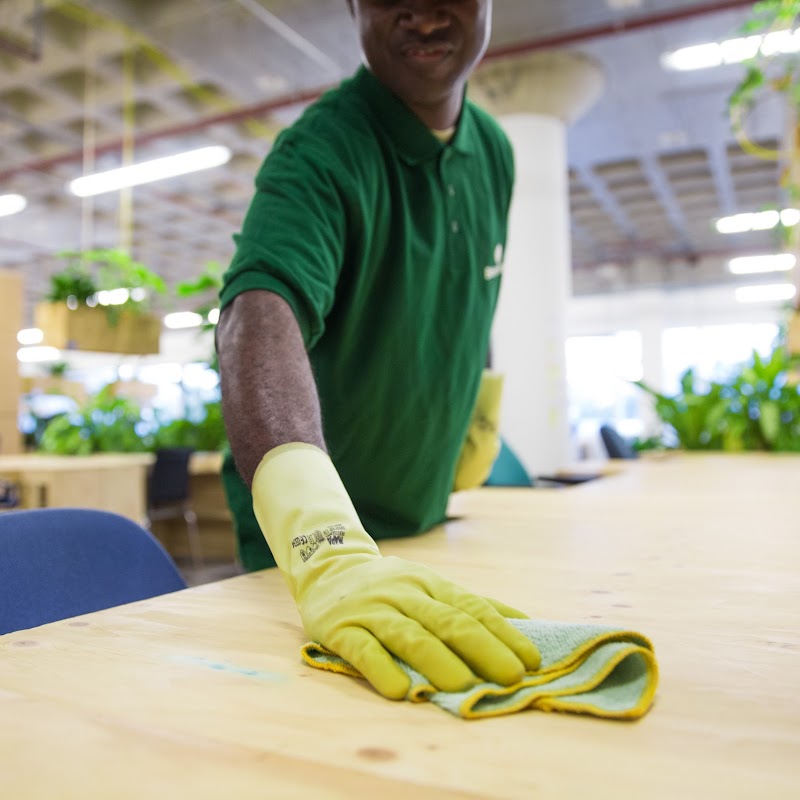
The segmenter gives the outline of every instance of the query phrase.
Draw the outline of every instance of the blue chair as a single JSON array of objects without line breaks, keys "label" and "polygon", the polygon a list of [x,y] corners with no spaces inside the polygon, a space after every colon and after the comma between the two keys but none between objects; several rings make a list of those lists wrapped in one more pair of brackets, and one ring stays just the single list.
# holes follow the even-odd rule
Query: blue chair
[{"label": "blue chair", "polygon": [[518,457],[505,441],[501,439],[501,448],[488,479],[484,485],[499,487],[531,487],[535,484]]},{"label": "blue chair", "polygon": [[622,437],[614,427],[608,424],[602,424],[599,429],[600,435],[609,458],[614,459],[634,459],[638,457],[638,454],[630,443]]},{"label": "blue chair", "polygon": [[187,526],[190,555],[195,568],[202,566],[201,538],[196,513],[191,504],[189,464],[194,449],[187,447],[156,449],[154,464],[149,471],[147,483],[147,518],[144,526],[150,531],[153,521],[182,518]]},{"label": "blue chair", "polygon": [[169,555],[150,533],[129,519],[107,511],[67,508],[48,508],[0,512],[0,634],[7,633],[183,589],[187,586]]}]

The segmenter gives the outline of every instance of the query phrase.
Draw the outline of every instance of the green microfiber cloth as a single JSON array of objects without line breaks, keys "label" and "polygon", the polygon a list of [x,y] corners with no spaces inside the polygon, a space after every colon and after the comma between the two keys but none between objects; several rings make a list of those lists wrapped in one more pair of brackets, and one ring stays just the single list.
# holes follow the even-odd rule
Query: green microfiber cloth
[{"label": "green microfiber cloth", "polygon": [[[406,699],[416,702],[430,701],[454,715],[469,719],[504,715],[529,708],[589,714],[608,719],[638,719],[649,710],[656,690],[658,671],[652,644],[641,634],[602,626],[563,623],[528,619],[508,620],[535,643],[541,655],[540,669],[527,673],[520,682],[510,687],[491,683],[481,683],[464,692],[450,693],[437,691],[424,677],[400,660],[395,659],[411,678],[411,687]],[[302,647],[302,657],[311,666],[356,677],[363,677],[354,667],[321,645],[311,642]]]}]

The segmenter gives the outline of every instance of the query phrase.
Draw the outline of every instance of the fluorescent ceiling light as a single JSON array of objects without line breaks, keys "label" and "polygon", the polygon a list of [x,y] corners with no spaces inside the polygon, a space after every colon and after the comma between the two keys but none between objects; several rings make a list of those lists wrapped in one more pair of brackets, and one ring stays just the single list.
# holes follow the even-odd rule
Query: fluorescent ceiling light
[{"label": "fluorescent ceiling light", "polygon": [[61,354],[59,350],[53,347],[43,346],[21,347],[17,352],[18,361],[25,363],[55,362],[61,360]]},{"label": "fluorescent ceiling light", "polygon": [[739,274],[737,275],[788,271],[794,268],[796,261],[795,255],[788,253],[768,255],[739,257],[729,260],[729,268],[732,274]]},{"label": "fluorescent ceiling light", "polygon": [[44,338],[44,334],[42,330],[38,328],[29,328],[20,330],[17,335],[17,339],[18,343],[24,346],[28,346],[40,344]]},{"label": "fluorescent ceiling light", "polygon": [[772,302],[785,301],[793,299],[796,293],[796,287],[792,284],[787,283],[783,284],[769,284],[741,287],[736,289],[735,293],[737,301],[741,303],[764,302]]},{"label": "fluorescent ceiling light", "polygon": [[661,61],[665,68],[677,71],[687,71],[714,67],[730,64],[740,63],[761,54],[768,57],[800,52],[800,29],[793,31],[786,30],[773,32],[768,34],[729,39],[718,43],[705,43],[683,48],[663,54]]},{"label": "fluorescent ceiling light", "polygon": [[218,323],[220,314],[220,308],[215,308],[210,310],[207,316],[208,323],[215,325]]},{"label": "fluorescent ceiling light", "polygon": [[0,195],[0,217],[13,215],[20,212],[26,208],[27,202],[23,196],[18,194],[7,194],[5,195]]},{"label": "fluorescent ceiling light", "polygon": [[709,43],[683,48],[663,55],[661,60],[664,67],[675,71],[687,71],[720,66],[723,62],[720,46],[716,43]]},{"label": "fluorescent ceiling light", "polygon": [[125,304],[130,297],[130,293],[128,289],[122,288],[111,290],[103,290],[97,293],[96,297],[98,304],[102,306],[121,305]]},{"label": "fluorescent ceiling light", "polygon": [[768,230],[774,228],[780,223],[787,227],[792,227],[800,222],[800,210],[790,208],[781,211],[771,210],[749,213],[743,213],[721,218],[715,224],[718,233],[727,234],[741,233],[756,230]]},{"label": "fluorescent ceiling light", "polygon": [[195,312],[176,312],[164,316],[164,325],[170,329],[180,329],[198,327],[203,324],[203,317]]},{"label": "fluorescent ceiling light", "polygon": [[791,227],[800,223],[800,210],[791,208],[792,209],[785,209],[780,212],[780,219],[782,224],[786,227]]},{"label": "fluorescent ceiling light", "polygon": [[224,146],[211,146],[174,155],[78,178],[70,182],[68,187],[70,192],[80,197],[86,197],[119,190],[123,188],[130,187],[220,166],[228,162],[231,157],[231,150]]},{"label": "fluorescent ceiling light", "polygon": [[765,273],[791,270],[795,266],[796,258],[792,253],[741,257],[734,258],[729,261],[729,269],[731,273],[739,275]]}]

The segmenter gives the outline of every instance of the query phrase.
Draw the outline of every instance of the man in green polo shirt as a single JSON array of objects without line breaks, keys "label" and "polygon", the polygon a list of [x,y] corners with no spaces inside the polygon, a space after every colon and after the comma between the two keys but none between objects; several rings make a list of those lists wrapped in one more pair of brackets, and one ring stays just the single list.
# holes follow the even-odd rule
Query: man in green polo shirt
[{"label": "man in green polo shirt", "polygon": [[535,648],[502,617],[523,615],[496,602],[473,595],[420,565],[380,555],[374,539],[418,534],[443,520],[479,387],[499,285],[513,177],[512,152],[498,125],[464,98],[466,79],[488,45],[492,0],[351,0],[350,10],[358,29],[366,65],[341,86],[325,95],[277,139],[256,179],[256,191],[223,286],[217,337],[225,418],[232,450],[223,475],[245,567],[252,570],[276,563],[285,576],[308,634],[353,664],[385,697],[405,697],[409,680],[389,656],[398,655],[444,691],[462,690],[481,678],[508,684],[539,663]]}]

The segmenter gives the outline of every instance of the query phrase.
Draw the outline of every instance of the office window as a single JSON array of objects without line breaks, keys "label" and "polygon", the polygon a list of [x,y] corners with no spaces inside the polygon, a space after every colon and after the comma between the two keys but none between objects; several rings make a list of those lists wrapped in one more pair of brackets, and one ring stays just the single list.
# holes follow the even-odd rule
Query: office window
[{"label": "office window", "polygon": [[663,387],[666,394],[677,393],[680,388],[680,376],[691,366],[699,380],[698,386],[702,391],[703,382],[725,380],[736,367],[750,359],[754,350],[765,356],[772,352],[778,332],[778,325],[771,323],[750,323],[703,326],[699,327],[678,327],[666,329],[662,335]]},{"label": "office window", "polygon": [[641,391],[630,382],[641,378],[643,373],[642,358],[642,337],[638,331],[620,331],[609,335],[569,337],[566,343],[566,369],[570,427],[579,457],[590,458],[604,457],[605,453],[599,439],[598,428],[605,422],[612,423],[624,437],[634,437],[640,435],[643,429],[640,409]]}]

